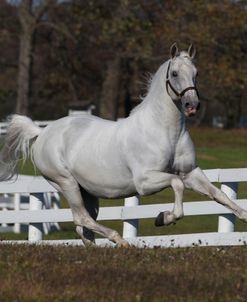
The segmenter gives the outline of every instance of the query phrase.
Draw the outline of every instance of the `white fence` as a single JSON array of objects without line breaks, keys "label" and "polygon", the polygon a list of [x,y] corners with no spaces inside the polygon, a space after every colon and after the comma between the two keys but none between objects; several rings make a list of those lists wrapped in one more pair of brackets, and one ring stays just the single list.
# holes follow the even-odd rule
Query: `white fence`
[{"label": "white fence", "polygon": [[[164,236],[155,236],[137,237],[138,219],[149,218],[155,218],[159,212],[172,209],[173,203],[162,204],[138,205],[138,197],[132,197],[125,200],[125,206],[111,207],[106,207],[100,208],[98,220],[123,220],[123,236],[132,244],[139,247],[152,247],[156,246],[169,247],[204,246],[229,245],[247,245],[247,232],[234,232],[235,217],[228,209],[213,201],[189,202],[184,202],[184,212],[185,216],[203,215],[219,215],[218,232],[212,233],[202,233]],[[39,177],[33,177],[31,180],[21,179],[16,182],[4,182],[0,183],[0,193],[30,193],[30,210],[8,211],[0,211],[0,223],[29,223],[29,241],[15,241],[15,243],[24,243],[59,244],[69,244],[78,245],[82,244],[81,240],[42,240],[42,223],[51,222],[68,222],[72,221],[72,214],[70,209],[42,209],[42,202],[40,199],[40,193],[47,192],[55,192],[54,188],[46,182],[45,178]],[[211,182],[219,182],[223,191],[239,205],[247,210],[247,199],[237,199],[237,188],[239,182],[247,181],[247,169],[216,169],[204,171]],[[106,239],[97,239],[95,244],[102,245],[114,245]],[[8,242],[12,243],[14,241],[0,241],[4,243]]]},{"label": "white fence", "polygon": [[[28,210],[30,207],[30,197],[28,193],[6,193],[0,196],[0,210],[4,211],[13,210]],[[56,192],[45,192],[40,194],[40,198],[42,201],[42,209],[56,209],[60,208],[60,195]],[[22,231],[27,229],[27,225],[21,225],[20,223],[16,223],[9,225],[5,223],[0,223],[0,232],[9,232],[13,231],[15,233],[21,233]],[[60,227],[58,223],[49,223],[47,222],[42,224],[43,228],[43,232],[46,234],[53,230],[60,230]],[[18,181],[24,182],[23,181],[25,178],[25,182],[32,181],[33,176],[24,175],[20,175]]]},{"label": "white fence", "polygon": [[[70,109],[68,113],[69,116],[73,116],[74,117],[86,114],[92,114],[93,110],[95,110],[95,105],[90,105],[87,110],[72,110]],[[38,120],[34,121],[35,124],[40,127],[43,128],[50,124],[50,123],[54,121],[55,120],[49,120],[37,121]],[[0,136],[6,134],[7,126],[8,126],[8,122],[0,122]]]},{"label": "white fence", "polygon": [[[5,135],[6,133],[7,128],[8,124],[7,122],[0,122],[0,135]],[[53,121],[49,121],[43,120],[45,121],[35,121],[35,124],[39,126],[40,127],[44,128],[45,127],[50,123]]]}]

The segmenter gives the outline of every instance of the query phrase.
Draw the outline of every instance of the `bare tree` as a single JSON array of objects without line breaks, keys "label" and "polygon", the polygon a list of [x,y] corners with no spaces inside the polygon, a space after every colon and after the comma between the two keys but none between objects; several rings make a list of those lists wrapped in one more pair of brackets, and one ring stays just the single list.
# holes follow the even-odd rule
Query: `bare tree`
[{"label": "bare tree", "polygon": [[21,27],[20,40],[19,58],[18,67],[17,94],[16,113],[27,115],[29,107],[29,101],[31,85],[31,80],[32,58],[32,54],[34,43],[34,38],[37,25],[40,20],[53,0],[42,0],[38,6],[36,2],[35,5],[33,0],[22,0],[19,6],[19,19]]},{"label": "bare tree", "polygon": [[103,83],[101,102],[101,113],[100,111],[101,116],[107,119],[114,120],[116,120],[117,116],[118,101],[119,95],[120,76],[121,70],[121,61],[120,57],[116,57],[116,58],[109,62],[107,68],[105,79]]}]

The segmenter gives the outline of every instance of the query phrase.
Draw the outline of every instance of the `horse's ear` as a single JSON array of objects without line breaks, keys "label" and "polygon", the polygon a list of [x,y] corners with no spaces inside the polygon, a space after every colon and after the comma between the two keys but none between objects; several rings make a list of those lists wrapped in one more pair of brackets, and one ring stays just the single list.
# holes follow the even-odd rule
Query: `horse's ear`
[{"label": "horse's ear", "polygon": [[176,56],[177,56],[179,51],[177,46],[176,41],[170,48],[170,58],[172,59]]},{"label": "horse's ear", "polygon": [[194,58],[196,54],[196,49],[193,44],[191,44],[188,49],[188,53],[191,59],[195,59]]}]

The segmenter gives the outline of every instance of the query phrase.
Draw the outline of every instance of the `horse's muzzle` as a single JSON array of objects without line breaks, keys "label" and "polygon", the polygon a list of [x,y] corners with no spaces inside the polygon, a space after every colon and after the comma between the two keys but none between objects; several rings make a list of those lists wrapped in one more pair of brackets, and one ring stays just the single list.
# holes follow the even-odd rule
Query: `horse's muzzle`
[{"label": "horse's muzzle", "polygon": [[200,102],[198,101],[191,102],[191,101],[189,102],[185,102],[184,107],[183,105],[184,109],[184,112],[185,116],[190,117],[195,115],[200,108]]}]

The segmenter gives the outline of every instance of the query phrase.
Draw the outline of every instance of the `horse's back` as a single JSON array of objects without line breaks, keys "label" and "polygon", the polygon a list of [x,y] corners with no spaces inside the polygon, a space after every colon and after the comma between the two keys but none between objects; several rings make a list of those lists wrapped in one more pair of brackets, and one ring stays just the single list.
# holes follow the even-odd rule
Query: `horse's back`
[{"label": "horse's back", "polygon": [[133,185],[131,179],[131,174],[127,166],[126,161],[121,142],[123,137],[120,135],[122,122],[115,122],[105,120],[85,114],[85,116],[77,117],[69,117],[63,118],[54,122],[45,129],[38,138],[34,145],[34,159],[36,164],[43,174],[49,178],[59,172],[60,174],[69,172],[74,176],[80,185],[92,193],[99,196],[113,197],[121,194],[120,191],[133,191]]},{"label": "horse's back", "polygon": [[57,143],[62,138],[70,140],[72,142],[73,140],[77,141],[79,137],[80,137],[87,133],[89,129],[92,130],[92,126],[101,128],[107,126],[107,128],[111,127],[114,122],[105,120],[85,113],[86,114],[79,117],[67,117],[61,118],[51,123],[42,131],[37,140],[38,144],[40,144],[48,141]]},{"label": "horse's back", "polygon": [[[90,148],[93,146],[98,145],[102,140],[106,141],[108,137],[112,136],[114,131],[114,122],[109,121],[87,114],[77,117],[65,117],[57,120],[48,125],[40,134],[35,142],[33,146],[34,156],[39,157],[53,158],[56,153],[60,152],[63,156],[68,157],[73,153],[78,152],[80,153],[87,148],[86,147]],[[39,156],[35,156],[36,153]]]}]

